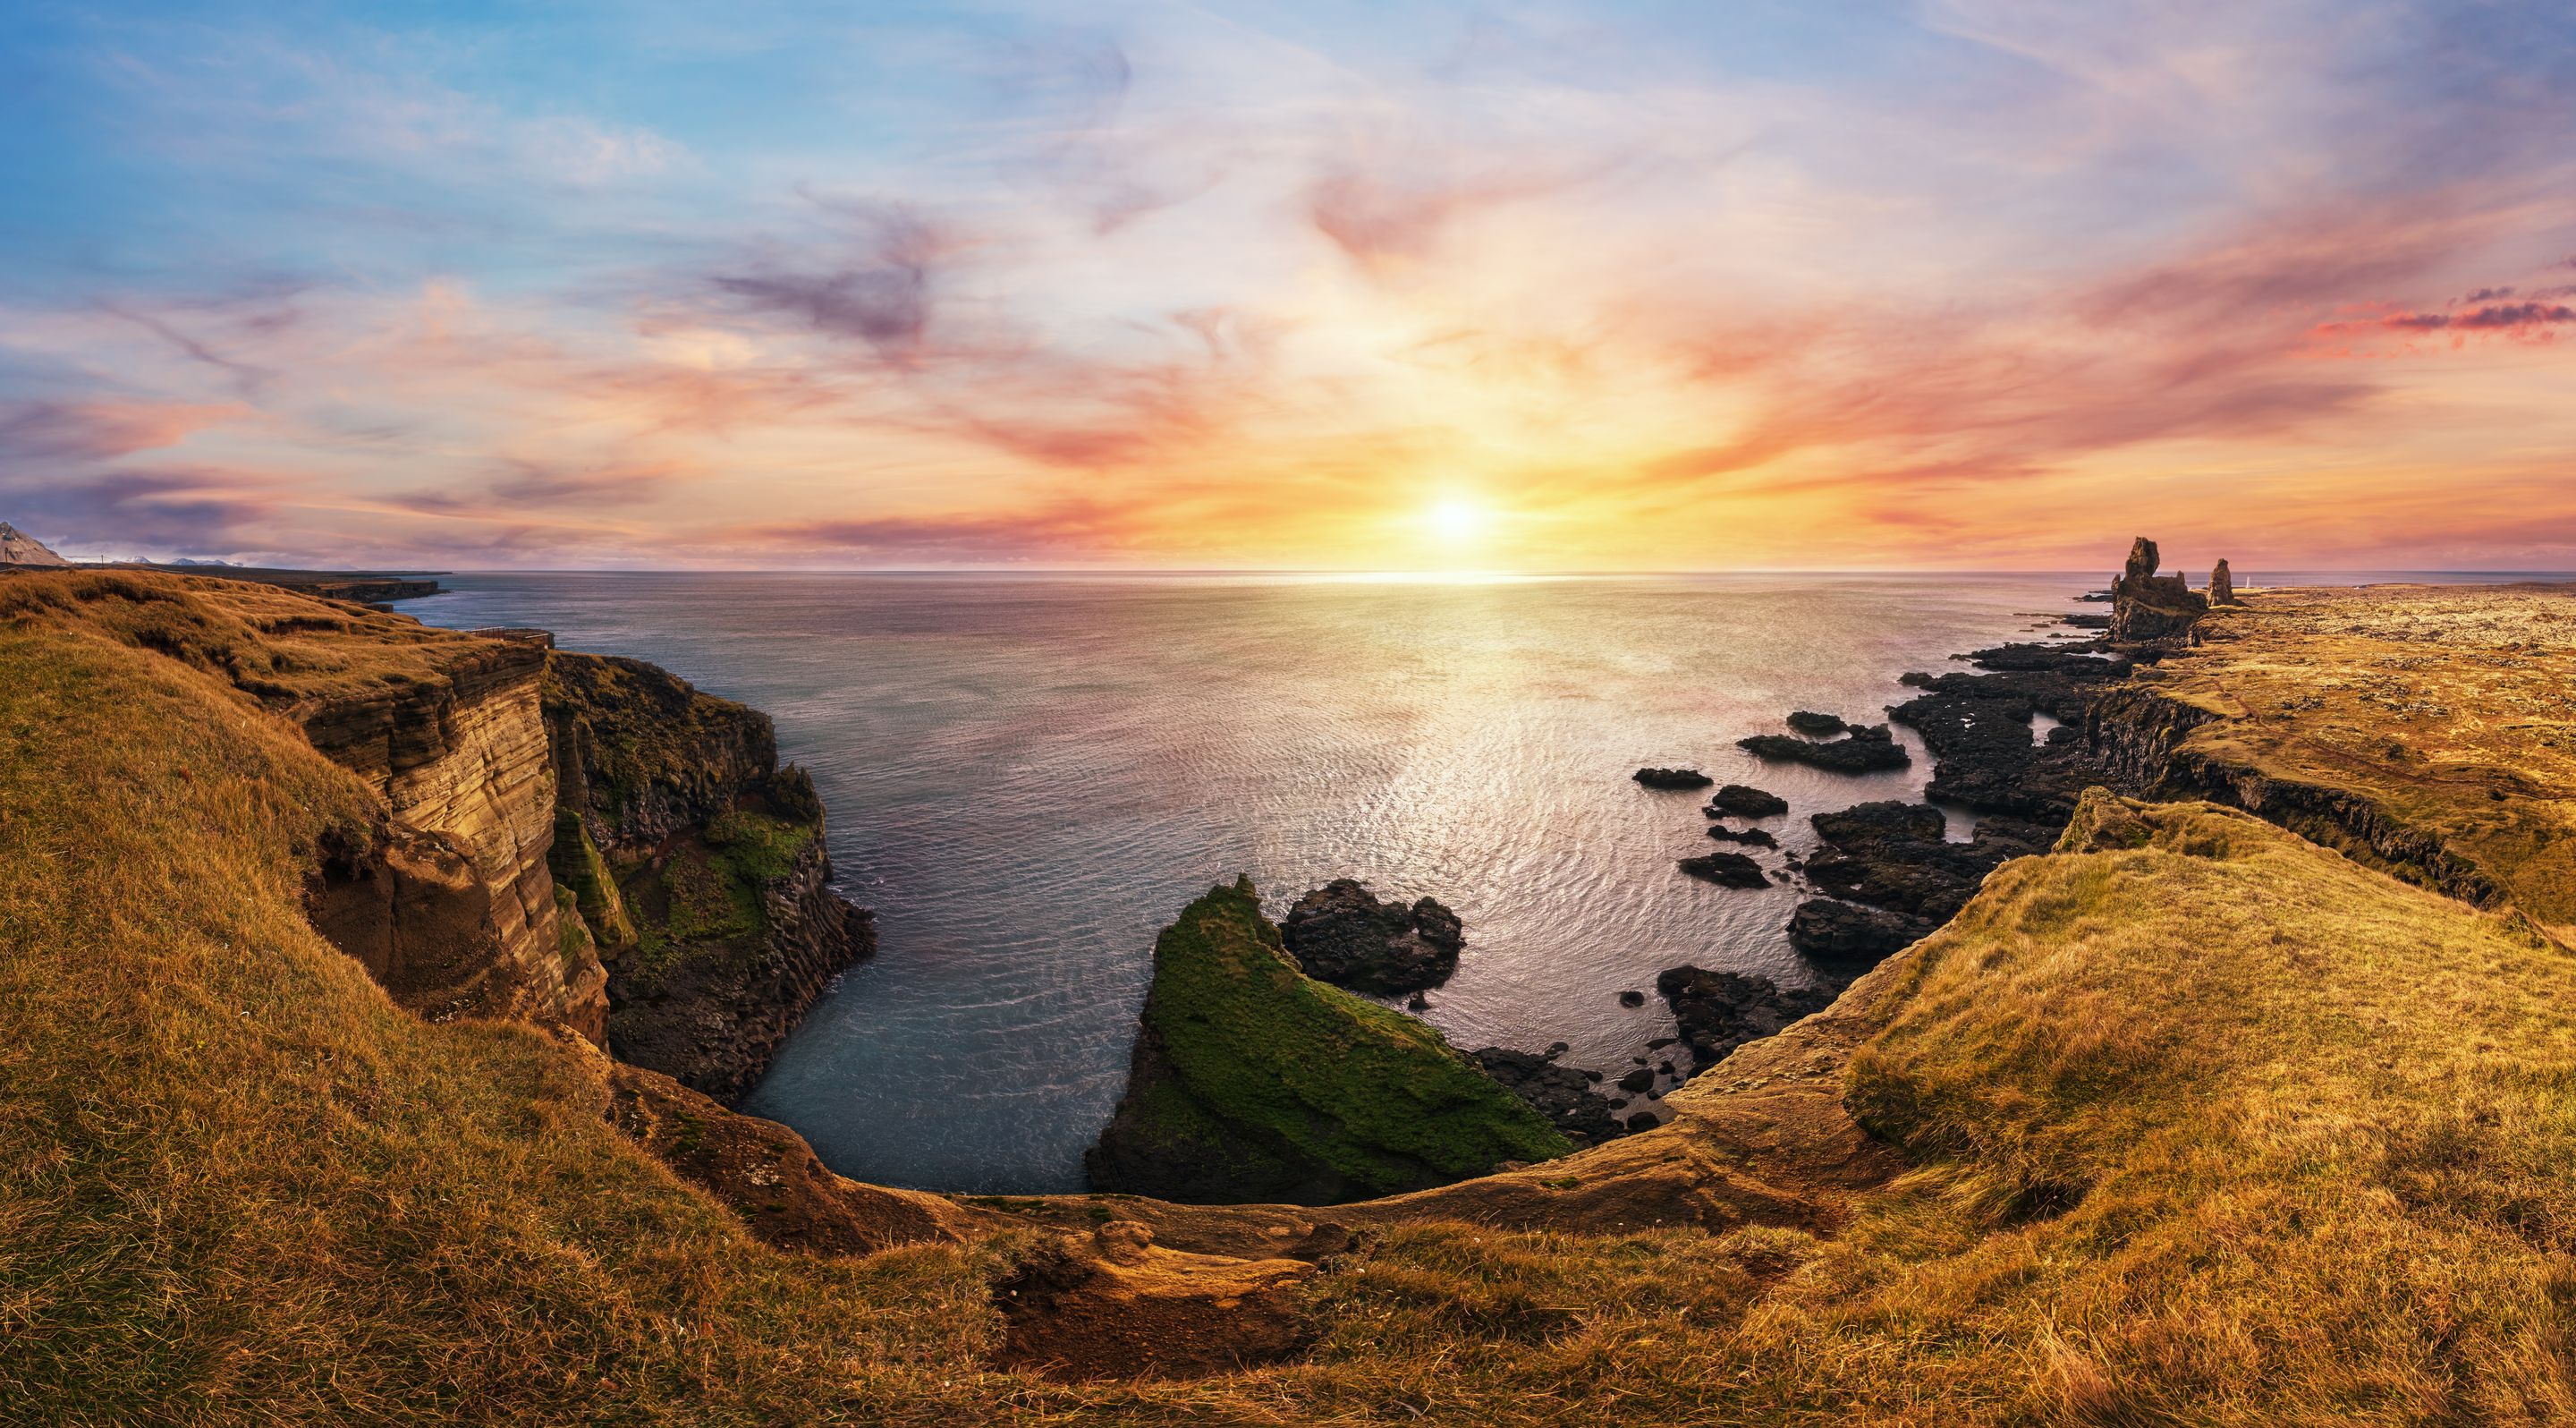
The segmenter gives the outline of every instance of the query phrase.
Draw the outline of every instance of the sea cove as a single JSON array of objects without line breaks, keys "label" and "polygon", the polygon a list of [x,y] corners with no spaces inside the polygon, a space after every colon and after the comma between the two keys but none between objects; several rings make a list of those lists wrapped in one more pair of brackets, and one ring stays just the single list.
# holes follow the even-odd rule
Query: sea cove
[{"label": "sea cove", "polygon": [[1119,1098],[1155,930],[1211,883],[1250,873],[1274,916],[1309,886],[1352,875],[1386,896],[1437,896],[1465,918],[1468,951],[1422,1014],[1461,1048],[1571,1046],[1565,1061],[1618,1075],[1673,1029],[1655,974],[1683,962],[1814,982],[1781,933],[1802,892],[1724,890],[1677,874],[1675,859],[1711,851],[1697,797],[1639,789],[1636,766],[1678,762],[1780,791],[1793,812],[1770,820],[1790,854],[1812,843],[1805,817],[1870,799],[1917,797],[1930,761],[1892,772],[1854,777],[1756,761],[1733,746],[1799,707],[1880,720],[1905,671],[1951,669],[1950,654],[2036,633],[2101,577],[1760,576],[1433,580],[1234,576],[1106,577],[585,574],[444,576],[452,592],[403,606],[435,625],[545,627],[566,647],[644,658],[775,716],[782,756],[808,767],[830,813],[830,852],[846,894],[877,913],[880,950],[815,1007],[744,1108],[795,1126],[837,1171],[872,1182],[997,1194],[1082,1189],[1081,1157]]}]

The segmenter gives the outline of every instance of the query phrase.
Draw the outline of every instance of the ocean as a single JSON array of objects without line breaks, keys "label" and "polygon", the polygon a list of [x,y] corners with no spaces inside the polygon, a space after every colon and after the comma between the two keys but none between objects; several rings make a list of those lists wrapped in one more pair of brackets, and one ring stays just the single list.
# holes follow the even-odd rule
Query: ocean
[{"label": "ocean", "polygon": [[1798,890],[1724,890],[1679,875],[1674,860],[1712,850],[1697,794],[1648,792],[1629,778],[1640,765],[1685,765],[1782,793],[1793,815],[1767,821],[1792,852],[1812,845],[1805,815],[1870,799],[1918,797],[1930,766],[1857,778],[1755,762],[1733,744],[1801,707],[1878,721],[1907,670],[1943,668],[1955,652],[2026,637],[2103,581],[2097,576],[1784,576],[1492,578],[581,573],[448,575],[451,592],[400,607],[438,626],[543,626],[567,648],[640,657],[775,716],[783,756],[810,769],[830,813],[829,846],[843,892],[877,913],[880,953],[842,978],[790,1040],[744,1109],[794,1126],[838,1172],[877,1183],[986,1194],[1081,1190],[1081,1157],[1120,1097],[1156,931],[1207,886],[1249,872],[1275,917],[1307,887],[1350,875],[1384,896],[1436,896],[1464,918],[1468,950],[1424,1015],[1461,1048],[1572,1046],[1566,1060],[1618,1075],[1673,1025],[1652,989],[1657,971],[1684,963],[1762,973],[1788,986],[1816,980],[1782,935]]}]

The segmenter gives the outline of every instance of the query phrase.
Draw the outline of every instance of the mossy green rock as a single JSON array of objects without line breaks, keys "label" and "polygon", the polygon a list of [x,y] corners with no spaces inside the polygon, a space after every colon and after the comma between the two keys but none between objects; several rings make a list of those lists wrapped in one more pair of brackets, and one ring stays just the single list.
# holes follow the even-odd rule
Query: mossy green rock
[{"label": "mossy green rock", "polygon": [[1155,965],[1125,1098],[1086,1161],[1094,1188],[1196,1203],[1337,1203],[1433,1186],[1488,1172],[1498,1161],[1544,1161],[1572,1147],[1532,1109],[1455,1051],[1431,1026],[1300,974],[1246,879],[1193,901],[1157,940]]}]

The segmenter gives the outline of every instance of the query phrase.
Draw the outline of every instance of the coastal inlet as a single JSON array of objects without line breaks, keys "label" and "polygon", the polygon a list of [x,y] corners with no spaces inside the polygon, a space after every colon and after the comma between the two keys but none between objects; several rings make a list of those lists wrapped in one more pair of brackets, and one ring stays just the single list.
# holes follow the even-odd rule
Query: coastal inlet
[{"label": "coastal inlet", "polygon": [[1631,779],[1638,767],[1683,767],[1783,794],[1792,812],[1755,820],[1781,847],[1742,846],[1772,868],[1815,847],[1807,816],[1874,799],[1918,799],[1932,763],[1907,729],[1908,765],[1854,775],[1759,761],[1734,743],[1801,708],[1879,721],[1908,669],[1945,669],[1951,653],[2028,637],[2100,576],[2047,577],[1731,577],[1411,581],[1276,577],[995,577],[709,574],[462,575],[404,609],[436,625],[550,628],[565,647],[638,657],[775,716],[781,756],[809,769],[830,816],[830,855],[847,896],[876,912],[880,954],[846,974],[790,1039],[743,1109],[789,1123],[839,1172],[873,1182],[989,1194],[1080,1190],[1083,1157],[1121,1095],[1157,931],[1212,884],[1249,873],[1275,919],[1304,891],[1350,876],[1385,898],[1436,898],[1464,922],[1464,951],[1419,1012],[1460,1048],[1569,1049],[1561,1059],[1621,1079],[1676,1030],[1655,978],[1676,965],[1759,974],[1793,990],[1818,983],[1782,932],[1806,892],[1792,885],[1733,890],[1678,874],[1675,858],[1712,851],[1700,793],[1654,791]]}]

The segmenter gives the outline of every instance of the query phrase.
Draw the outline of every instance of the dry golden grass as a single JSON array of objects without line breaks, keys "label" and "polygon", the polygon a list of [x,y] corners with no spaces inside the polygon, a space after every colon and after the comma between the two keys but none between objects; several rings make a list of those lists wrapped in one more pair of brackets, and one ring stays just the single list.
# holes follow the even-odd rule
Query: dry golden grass
[{"label": "dry golden grass", "polygon": [[[2167,662],[2153,674],[2154,688],[2224,718],[2197,731],[2184,747],[2222,769],[2354,795],[2383,810],[2405,830],[2430,836],[2497,886],[2511,903],[2565,941],[2576,941],[2576,586],[2400,587],[2267,591],[2204,622],[2207,643]],[[2369,848],[2322,825],[2300,825],[2369,859]]]},{"label": "dry golden grass", "polygon": [[[327,823],[365,818],[370,794],[219,675],[53,609],[0,614],[0,1421],[1042,1424],[2428,1424],[2568,1421],[2576,1174],[2576,962],[2510,921],[2396,882],[2249,817],[2195,804],[2130,811],[2140,843],[2010,863],[1953,925],[1863,980],[1834,1012],[1860,1050],[1816,1080],[1911,1154],[1911,1171],[1852,1194],[1829,1235],[1753,1227],[1600,1235],[1396,1223],[1306,1291],[1322,1341],[1308,1361],[1211,1380],[1065,1386],[978,1367],[999,1333],[982,1288],[1018,1237],[836,1261],[773,1252],[610,1130],[583,1059],[527,1029],[413,1020],[303,924],[303,854]],[[1680,1125],[1545,1167],[1569,1181],[1649,1159],[1787,1075],[1794,1035],[1679,1094]]]},{"label": "dry golden grass", "polygon": [[152,651],[214,676],[280,709],[305,700],[394,691],[439,680],[452,664],[490,646],[486,638],[424,626],[409,617],[254,583],[126,570],[22,572],[0,578],[0,628],[76,630]]}]

